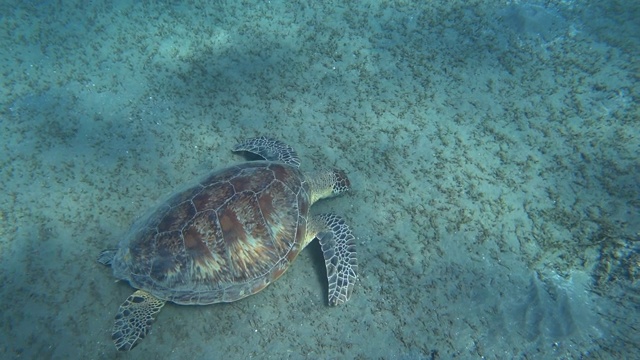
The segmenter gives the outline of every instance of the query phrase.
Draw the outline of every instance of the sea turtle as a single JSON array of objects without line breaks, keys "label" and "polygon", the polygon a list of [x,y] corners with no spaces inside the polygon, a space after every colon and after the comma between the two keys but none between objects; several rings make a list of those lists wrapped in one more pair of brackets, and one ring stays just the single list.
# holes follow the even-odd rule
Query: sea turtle
[{"label": "sea turtle", "polygon": [[118,350],[127,351],[136,346],[149,332],[156,315],[167,301],[185,305],[201,305],[235,301],[259,292],[285,272],[303,248],[318,237],[324,257],[328,280],[328,304],[339,305],[349,300],[356,278],[357,265],[354,236],[341,217],[331,214],[311,216],[308,208],[318,200],[340,194],[349,189],[350,183],[344,172],[339,170],[326,170],[304,175],[300,170],[298,156],[292,148],[282,142],[264,137],[256,137],[237,144],[232,151],[252,153],[265,159],[260,161],[248,161],[213,172],[195,185],[174,195],[167,201],[134,223],[117,248],[102,251],[98,259],[103,264],[110,265],[116,278],[128,281],[131,286],[137,289],[119,308],[114,323],[112,338]]}]

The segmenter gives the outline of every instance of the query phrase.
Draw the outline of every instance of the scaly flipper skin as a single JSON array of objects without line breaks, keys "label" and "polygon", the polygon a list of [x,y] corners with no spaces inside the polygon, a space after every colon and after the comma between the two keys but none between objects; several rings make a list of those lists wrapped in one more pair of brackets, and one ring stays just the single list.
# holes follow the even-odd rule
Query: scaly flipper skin
[{"label": "scaly flipper skin", "polygon": [[244,151],[258,155],[269,161],[277,161],[291,166],[300,167],[300,161],[294,149],[281,141],[262,136],[246,140],[234,146],[233,151],[238,152]]},{"label": "scaly flipper skin", "polygon": [[128,351],[135,347],[151,330],[151,326],[155,319],[155,315],[161,310],[165,303],[165,301],[160,300],[143,290],[138,290],[130,295],[120,307],[116,316],[112,334],[112,338],[118,351]]},{"label": "scaly flipper skin", "polygon": [[355,245],[355,238],[350,229],[343,219],[333,214],[323,214],[314,218],[317,227],[321,225],[325,228],[315,235],[319,240],[324,256],[328,280],[328,301],[330,305],[334,306],[342,304],[349,300],[357,277],[357,263]]}]

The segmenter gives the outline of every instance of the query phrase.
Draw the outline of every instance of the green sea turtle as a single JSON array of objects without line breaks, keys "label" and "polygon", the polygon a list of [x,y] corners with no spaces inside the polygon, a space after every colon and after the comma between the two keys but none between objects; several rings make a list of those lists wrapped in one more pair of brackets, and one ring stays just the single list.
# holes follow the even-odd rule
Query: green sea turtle
[{"label": "green sea turtle", "polygon": [[294,150],[282,142],[264,137],[247,140],[235,146],[233,151],[250,153],[263,157],[264,161],[249,161],[214,172],[195,185],[172,196],[169,200],[135,223],[116,249],[102,250],[98,260],[105,265],[110,265],[116,278],[128,281],[131,286],[137,289],[120,307],[115,318],[112,337],[117,349],[125,351],[133,348],[148,334],[156,315],[167,301],[187,305],[201,305],[235,301],[258,292],[282,275],[296,258],[300,251],[314,239],[318,237],[324,257],[328,279],[328,301],[330,305],[339,305],[349,300],[356,278],[357,266],[354,235],[340,217],[330,214],[310,216],[309,209],[317,200],[341,194],[349,189],[350,183],[344,172],[337,170],[326,170],[304,175],[299,169],[299,160]]}]

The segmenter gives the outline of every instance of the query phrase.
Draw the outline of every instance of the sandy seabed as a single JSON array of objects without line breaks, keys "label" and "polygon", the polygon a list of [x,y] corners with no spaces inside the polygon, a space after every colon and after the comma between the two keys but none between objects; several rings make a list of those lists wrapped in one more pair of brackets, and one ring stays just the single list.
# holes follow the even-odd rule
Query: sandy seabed
[{"label": "sandy seabed", "polygon": [[[331,2],[263,1],[111,2],[104,4],[39,1],[0,4],[1,83],[0,220],[0,358],[272,359],[629,358],[640,358],[640,123],[639,112],[640,5],[624,1],[456,1],[393,1]],[[160,314],[151,335],[129,354],[117,354],[109,335],[118,305],[134,290],[95,261],[100,250],[115,246],[134,220],[182,185],[220,167],[243,160],[229,150],[240,139],[258,135],[277,137],[297,149],[304,169],[332,166],[347,170],[354,188],[350,194],[314,205],[313,212],[334,212],[345,217],[358,237],[359,280],[350,303],[334,308],[327,305],[324,265],[318,244],[311,244],[282,279],[255,296],[234,303],[195,307],[168,305]]]}]

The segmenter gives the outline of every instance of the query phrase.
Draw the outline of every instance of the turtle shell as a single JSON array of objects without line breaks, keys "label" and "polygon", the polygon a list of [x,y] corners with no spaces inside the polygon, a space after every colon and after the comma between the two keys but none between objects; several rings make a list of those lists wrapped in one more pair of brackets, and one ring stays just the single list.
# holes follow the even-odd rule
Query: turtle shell
[{"label": "turtle shell", "polygon": [[308,185],[299,169],[285,164],[265,161],[246,162],[215,172],[196,185],[176,194],[149,215],[136,222],[129,233],[122,241],[112,264],[116,277],[129,281],[132,286],[149,292],[160,299],[182,304],[206,304],[234,301],[258,292],[284,273],[302,249],[301,243],[305,234],[310,201]]}]

